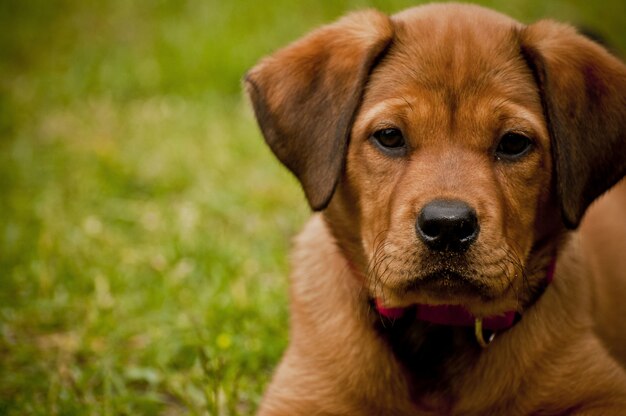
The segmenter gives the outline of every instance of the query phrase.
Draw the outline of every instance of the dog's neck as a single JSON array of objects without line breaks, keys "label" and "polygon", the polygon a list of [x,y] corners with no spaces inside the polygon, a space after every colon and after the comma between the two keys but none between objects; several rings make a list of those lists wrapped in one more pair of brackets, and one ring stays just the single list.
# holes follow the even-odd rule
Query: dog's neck
[{"label": "dog's neck", "polygon": [[393,320],[383,317],[376,320],[375,329],[389,346],[396,358],[403,368],[406,376],[412,400],[417,406],[426,410],[443,410],[448,406],[452,407],[456,400],[455,393],[452,387],[453,380],[476,363],[481,352],[481,348],[476,342],[472,328],[464,327],[438,325],[416,319],[414,309],[408,311],[400,318]]}]

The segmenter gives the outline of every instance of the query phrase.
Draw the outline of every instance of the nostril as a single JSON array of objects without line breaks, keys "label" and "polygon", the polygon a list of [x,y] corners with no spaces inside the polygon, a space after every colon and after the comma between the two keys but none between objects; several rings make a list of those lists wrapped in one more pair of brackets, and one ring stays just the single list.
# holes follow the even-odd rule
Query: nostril
[{"label": "nostril", "polygon": [[441,251],[462,251],[468,248],[471,243],[477,238],[479,229],[478,221],[475,211],[468,205],[462,201],[456,200],[434,200],[424,206],[417,218],[416,225],[416,230],[419,237],[430,249]]},{"label": "nostril", "polygon": [[437,222],[435,221],[423,221],[422,225],[421,226],[421,230],[425,237],[432,238],[437,238],[441,232],[441,228]]},{"label": "nostril", "polygon": [[471,239],[476,235],[477,231],[477,220],[475,216],[473,216],[466,221],[462,221],[459,227],[458,232],[458,236],[461,241],[465,241],[466,240]]}]

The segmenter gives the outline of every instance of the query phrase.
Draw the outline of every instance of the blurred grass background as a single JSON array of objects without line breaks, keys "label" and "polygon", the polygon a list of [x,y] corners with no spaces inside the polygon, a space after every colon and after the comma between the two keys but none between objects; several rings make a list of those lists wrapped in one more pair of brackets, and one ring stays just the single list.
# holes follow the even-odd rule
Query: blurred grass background
[{"label": "blurred grass background", "polygon": [[[297,183],[274,160],[265,146],[240,91],[240,77],[257,59],[316,26],[353,9],[372,5],[390,13],[417,3],[406,1],[305,1],[127,0],[95,1],[4,0],[0,6],[0,414],[116,414],[253,414],[265,385],[287,341],[287,253],[290,240],[309,214]],[[526,22],[549,16],[593,28],[622,51],[626,51],[626,8],[623,0],[594,3],[583,0],[482,2]]]}]

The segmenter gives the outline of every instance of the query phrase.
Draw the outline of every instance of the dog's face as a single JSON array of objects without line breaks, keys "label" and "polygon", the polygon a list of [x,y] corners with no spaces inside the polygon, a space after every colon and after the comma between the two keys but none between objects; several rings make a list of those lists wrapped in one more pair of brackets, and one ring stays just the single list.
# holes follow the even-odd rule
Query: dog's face
[{"label": "dog's face", "polygon": [[[515,43],[510,40],[515,24],[499,15],[479,14],[480,21],[457,21],[452,25],[446,17],[421,13],[418,18],[429,21],[426,26],[413,23],[413,13],[394,18],[398,25],[408,22],[396,34],[397,47],[392,46],[383,60],[373,71],[353,126],[346,166],[346,180],[339,185],[349,187],[358,200],[361,218],[359,231],[366,260],[370,267],[370,292],[390,305],[418,303],[437,304],[465,304],[478,313],[488,308],[498,312],[515,309],[528,278],[524,265],[535,240],[535,224],[539,210],[545,210],[549,201],[551,172],[550,142],[544,119],[539,92],[531,71]],[[485,34],[484,25],[492,28]]]},{"label": "dog's face", "polygon": [[546,22],[526,27],[502,15],[475,6],[433,5],[408,10],[391,18],[375,12],[363,12],[321,29],[263,61],[248,74],[248,87],[261,128],[274,153],[299,177],[312,208],[322,209],[346,257],[368,277],[365,282],[371,296],[382,300],[391,307],[413,304],[462,304],[479,317],[523,308],[541,285],[556,237],[565,226],[576,227],[589,203],[626,173],[624,126],[626,117],[626,72],[622,63],[568,27]]}]

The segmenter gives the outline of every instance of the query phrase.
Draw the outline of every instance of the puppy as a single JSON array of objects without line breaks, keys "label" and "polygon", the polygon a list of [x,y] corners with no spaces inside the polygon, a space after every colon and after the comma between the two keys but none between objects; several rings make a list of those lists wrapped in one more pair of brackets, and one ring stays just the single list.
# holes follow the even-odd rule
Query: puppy
[{"label": "puppy", "polygon": [[292,259],[290,343],[260,406],[261,415],[414,415],[418,414],[499,415],[626,414],[626,182],[618,183],[626,173],[626,67],[617,58],[567,25],[545,20],[526,26],[500,14],[477,6],[454,4],[415,7],[390,17],[373,10],[355,13],[317,30],[263,60],[246,75],[245,84],[266,142],[278,158],[299,180],[314,214],[296,241]]}]

